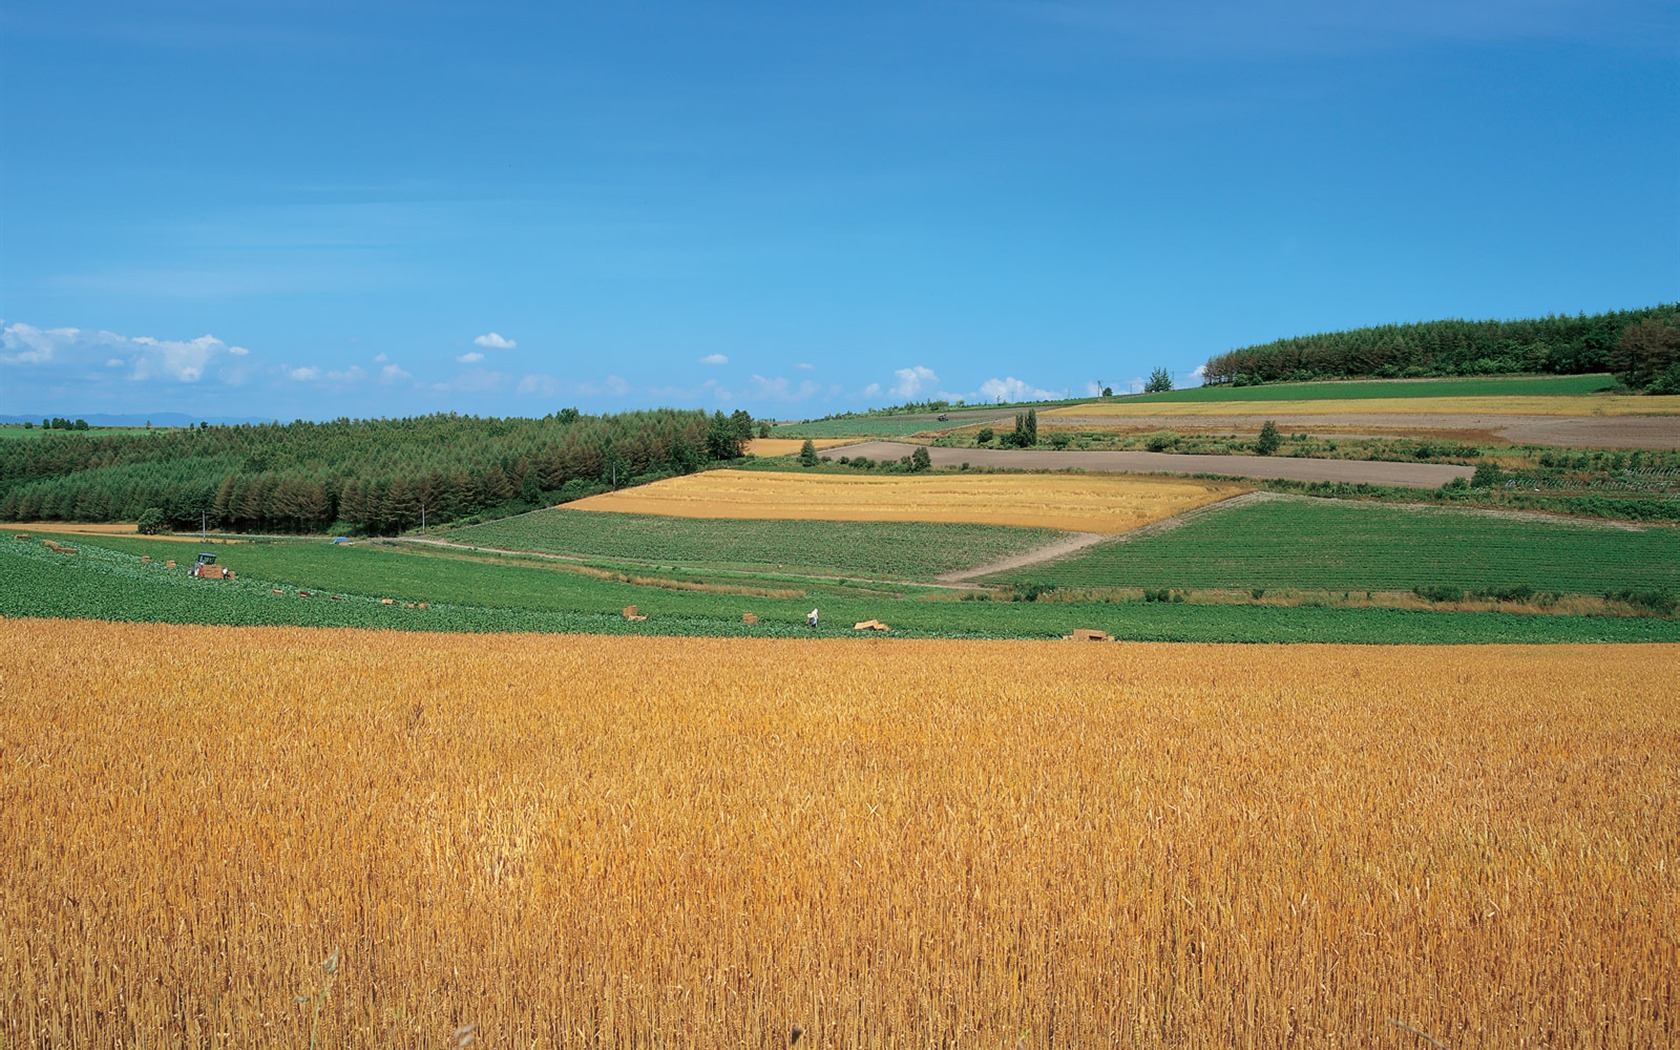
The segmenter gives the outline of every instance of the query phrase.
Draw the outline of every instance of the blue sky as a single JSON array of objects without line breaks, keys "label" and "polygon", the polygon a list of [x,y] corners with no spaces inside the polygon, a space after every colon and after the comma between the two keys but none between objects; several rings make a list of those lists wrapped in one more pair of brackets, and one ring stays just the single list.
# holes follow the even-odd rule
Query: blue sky
[{"label": "blue sky", "polygon": [[1200,3],[777,3],[459,4],[298,0],[227,3],[62,0],[0,9],[0,413],[165,412],[286,419],[407,415],[435,411],[524,416],[679,404],[791,419],[911,399],[1082,395],[1098,380],[1122,390],[1160,366],[1187,385],[1210,354],[1286,335],[1440,317],[1498,318],[1637,307],[1680,298],[1680,18],[1667,0]]}]

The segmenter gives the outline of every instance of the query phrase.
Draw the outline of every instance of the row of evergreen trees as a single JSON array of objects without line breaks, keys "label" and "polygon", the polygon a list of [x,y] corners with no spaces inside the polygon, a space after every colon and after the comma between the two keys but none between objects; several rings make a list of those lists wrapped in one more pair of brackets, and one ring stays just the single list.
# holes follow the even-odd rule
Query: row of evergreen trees
[{"label": "row of evergreen trees", "polygon": [[1230,351],[1208,359],[1203,382],[1238,384],[1354,377],[1452,376],[1537,373],[1578,374],[1610,371],[1615,367],[1614,354],[1625,329],[1648,320],[1670,325],[1680,322],[1680,304],[1667,304],[1639,310],[1509,321],[1450,320],[1374,327],[1284,339]]},{"label": "row of evergreen trees", "polygon": [[44,434],[35,439],[0,442],[0,520],[132,521],[156,507],[173,528],[211,527],[226,531],[356,531],[386,535],[422,524],[538,506],[638,480],[694,472],[708,465],[739,458],[755,424],[749,415],[666,409],[589,417],[570,409],[539,419],[480,418],[450,414],[388,420],[351,420],[187,429],[103,435],[98,431]]}]

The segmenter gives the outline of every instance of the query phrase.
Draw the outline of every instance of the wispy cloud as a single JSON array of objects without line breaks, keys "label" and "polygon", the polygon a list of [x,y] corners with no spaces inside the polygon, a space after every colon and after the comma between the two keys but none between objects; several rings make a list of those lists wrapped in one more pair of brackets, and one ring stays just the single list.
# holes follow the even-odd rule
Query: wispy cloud
[{"label": "wispy cloud", "polygon": [[473,351],[457,356],[456,359],[458,362],[471,364],[483,361],[486,356],[481,352]]},{"label": "wispy cloud", "polygon": [[506,338],[493,331],[476,337],[473,341],[476,345],[489,349],[509,350],[517,348],[517,341]]},{"label": "wispy cloud", "polygon": [[713,353],[700,358],[700,363],[708,365],[717,366],[725,365],[729,363],[729,357],[721,353]]},{"label": "wispy cloud", "polygon": [[751,376],[747,390],[742,393],[742,400],[753,401],[795,402],[809,399],[818,393],[820,389],[818,384],[808,378],[795,384],[787,377],[768,377],[755,374]]},{"label": "wispy cloud", "polygon": [[527,396],[552,397],[560,391],[560,383],[555,377],[545,374],[528,374],[521,377],[516,386],[515,393],[520,396]]},{"label": "wispy cloud", "polygon": [[[1405,5],[1362,0],[1329,3],[1318,0],[1286,0],[1261,6],[1237,0],[1202,0],[1184,5],[1117,5],[1099,0],[1050,0],[1046,2],[1000,4],[999,8],[1036,22],[1056,25],[1111,42],[1121,49],[1152,54],[1259,59],[1380,52],[1435,41],[1472,43],[1529,39],[1576,39],[1600,35],[1621,19],[1606,19],[1600,6],[1587,0],[1487,0],[1474,4],[1437,0],[1415,0]],[[1655,5],[1627,4],[1629,10],[1647,9],[1652,20],[1661,18]]]}]

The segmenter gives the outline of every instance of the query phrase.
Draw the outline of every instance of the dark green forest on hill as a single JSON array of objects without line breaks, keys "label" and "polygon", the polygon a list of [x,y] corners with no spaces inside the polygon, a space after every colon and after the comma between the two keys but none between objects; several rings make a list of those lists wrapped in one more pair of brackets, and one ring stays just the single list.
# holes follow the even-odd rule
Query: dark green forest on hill
[{"label": "dark green forest on hill", "polygon": [[1225,352],[1208,360],[1203,381],[1212,385],[1364,377],[1380,378],[1538,373],[1571,374],[1612,371],[1643,387],[1650,366],[1638,358],[1644,344],[1630,350],[1624,343],[1624,333],[1649,322],[1658,336],[1671,331],[1680,337],[1680,304],[1663,304],[1644,309],[1505,321],[1444,320],[1379,326],[1288,338]]},{"label": "dark green forest on hill", "polygon": [[750,415],[667,409],[590,417],[569,409],[540,419],[500,419],[443,414],[412,418],[174,429],[116,433],[51,431],[32,439],[0,442],[0,520],[133,521],[155,508],[169,527],[196,529],[202,523],[223,531],[319,532],[327,530],[390,534],[425,523],[522,510],[599,491],[612,484],[694,472],[710,464],[739,458],[753,427]]}]

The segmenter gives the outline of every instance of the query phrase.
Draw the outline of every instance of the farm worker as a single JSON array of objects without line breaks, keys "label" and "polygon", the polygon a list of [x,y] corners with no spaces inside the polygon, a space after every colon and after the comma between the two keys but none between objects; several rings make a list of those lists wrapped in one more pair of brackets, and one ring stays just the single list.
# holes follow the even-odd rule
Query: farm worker
[{"label": "farm worker", "polygon": [[807,625],[812,629],[818,628],[818,608],[813,608],[807,616]]}]

